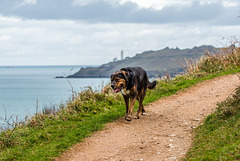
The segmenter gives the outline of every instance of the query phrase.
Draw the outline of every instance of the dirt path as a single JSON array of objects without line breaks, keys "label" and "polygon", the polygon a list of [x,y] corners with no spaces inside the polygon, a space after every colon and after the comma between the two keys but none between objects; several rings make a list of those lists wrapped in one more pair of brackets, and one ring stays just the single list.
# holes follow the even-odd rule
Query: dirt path
[{"label": "dirt path", "polygon": [[157,101],[151,104],[146,107],[147,115],[140,118],[140,119],[127,122],[122,118],[113,123],[109,123],[103,131],[97,132],[90,138],[86,138],[84,142],[76,145],[68,151],[64,153],[61,157],[56,159],[56,161],[70,160],[75,161],[108,160],[113,161],[144,160],[150,161],[169,160],[178,160],[185,155],[192,142],[193,138],[192,129],[199,125],[205,116],[211,113],[216,107],[216,103],[227,98],[232,91],[239,85],[239,78],[235,75],[228,75],[230,76],[225,76],[201,83],[177,94]]}]

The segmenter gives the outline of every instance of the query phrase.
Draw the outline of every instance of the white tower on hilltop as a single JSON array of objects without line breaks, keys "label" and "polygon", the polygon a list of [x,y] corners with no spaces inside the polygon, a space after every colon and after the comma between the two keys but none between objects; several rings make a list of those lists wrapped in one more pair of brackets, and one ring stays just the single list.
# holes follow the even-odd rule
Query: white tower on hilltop
[{"label": "white tower on hilltop", "polygon": [[121,52],[121,60],[124,60],[124,53],[122,49]]}]

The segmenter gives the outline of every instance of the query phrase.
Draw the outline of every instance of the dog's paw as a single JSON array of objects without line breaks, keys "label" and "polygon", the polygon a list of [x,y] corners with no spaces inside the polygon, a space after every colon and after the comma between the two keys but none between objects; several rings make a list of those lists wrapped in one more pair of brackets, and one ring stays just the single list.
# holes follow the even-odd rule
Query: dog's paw
[{"label": "dog's paw", "polygon": [[139,116],[135,116],[134,119],[140,119],[140,117]]},{"label": "dog's paw", "polygon": [[125,116],[125,120],[130,121],[132,121],[132,118],[129,116]]},{"label": "dog's paw", "polygon": [[145,116],[148,114],[146,112],[142,112],[142,115]]}]

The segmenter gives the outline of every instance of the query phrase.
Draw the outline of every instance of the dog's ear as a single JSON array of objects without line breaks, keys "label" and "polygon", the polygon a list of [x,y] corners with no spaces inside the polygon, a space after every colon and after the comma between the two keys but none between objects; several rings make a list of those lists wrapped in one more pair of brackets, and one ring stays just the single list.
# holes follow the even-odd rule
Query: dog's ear
[{"label": "dog's ear", "polygon": [[122,73],[124,76],[126,80],[126,84],[127,90],[130,90],[134,85],[135,77],[133,72],[127,68],[123,68],[119,71],[122,71]]},{"label": "dog's ear", "polygon": [[126,78],[126,82],[127,90],[130,90],[134,85],[134,74],[131,72],[125,72],[125,74],[124,74]]},{"label": "dog's ear", "polygon": [[112,79],[113,78],[113,74],[111,74],[110,78]]},{"label": "dog's ear", "polygon": [[113,73],[110,78],[111,78],[111,81],[113,79],[116,74],[114,73]]},{"label": "dog's ear", "polygon": [[124,77],[124,78],[127,82],[129,79],[129,73],[126,71],[122,71],[122,73]]}]

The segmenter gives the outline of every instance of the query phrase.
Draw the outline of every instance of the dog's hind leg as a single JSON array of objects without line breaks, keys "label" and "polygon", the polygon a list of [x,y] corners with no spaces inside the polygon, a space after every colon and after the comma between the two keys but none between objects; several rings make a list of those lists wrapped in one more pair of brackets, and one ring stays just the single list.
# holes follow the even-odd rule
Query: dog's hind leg
[{"label": "dog's hind leg", "polygon": [[123,95],[123,97],[125,102],[126,112],[126,116],[128,114],[129,106],[129,96]]},{"label": "dog's hind leg", "polygon": [[139,119],[140,117],[140,113],[141,113],[143,109],[143,105],[142,100],[139,100],[139,105],[136,117],[136,119]]},{"label": "dog's hind leg", "polygon": [[146,114],[146,112],[143,105],[142,110],[142,115],[145,116]]},{"label": "dog's hind leg", "polygon": [[143,99],[142,99],[140,100],[139,101],[139,107],[137,112],[136,119],[139,119],[140,118],[140,114],[145,115],[146,115],[146,112],[143,105]]},{"label": "dog's hind leg", "polygon": [[139,119],[140,117],[140,113],[142,113],[142,115],[146,114],[146,112],[143,105],[143,101],[145,97],[146,93],[146,89],[144,87],[141,91],[140,95],[138,96],[139,106],[137,113],[137,114],[136,118]]},{"label": "dog's hind leg", "polygon": [[[147,88],[146,88],[143,93],[142,101],[143,101],[146,95]],[[142,114],[142,115],[146,115],[146,112],[143,105],[142,108],[142,112],[141,110]]]}]

